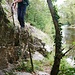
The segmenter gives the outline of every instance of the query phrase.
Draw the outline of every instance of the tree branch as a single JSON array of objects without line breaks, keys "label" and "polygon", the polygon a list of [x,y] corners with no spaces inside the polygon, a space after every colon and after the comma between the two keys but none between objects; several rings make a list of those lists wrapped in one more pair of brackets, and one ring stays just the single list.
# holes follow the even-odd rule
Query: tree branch
[{"label": "tree branch", "polygon": [[62,56],[62,57],[66,55],[69,51],[75,47],[75,45],[74,45],[68,49]]}]

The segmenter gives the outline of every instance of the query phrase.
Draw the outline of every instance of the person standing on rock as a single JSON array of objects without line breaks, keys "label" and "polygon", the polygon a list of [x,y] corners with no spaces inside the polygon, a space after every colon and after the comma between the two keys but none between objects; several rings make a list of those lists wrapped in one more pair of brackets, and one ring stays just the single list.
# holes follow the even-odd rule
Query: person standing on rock
[{"label": "person standing on rock", "polygon": [[18,16],[18,20],[22,29],[23,28],[25,27],[24,18],[26,12],[26,8],[29,4],[29,1],[27,0],[14,0],[13,5],[15,9],[17,2],[18,4],[17,12]]}]

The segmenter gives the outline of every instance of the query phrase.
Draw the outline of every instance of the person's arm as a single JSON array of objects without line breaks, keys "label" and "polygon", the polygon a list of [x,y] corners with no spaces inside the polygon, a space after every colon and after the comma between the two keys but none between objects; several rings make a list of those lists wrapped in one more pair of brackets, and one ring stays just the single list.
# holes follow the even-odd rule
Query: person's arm
[{"label": "person's arm", "polygon": [[14,0],[14,3],[22,2],[22,0]]},{"label": "person's arm", "polygon": [[22,2],[22,0],[14,0],[13,4],[14,8],[16,7],[16,3]]}]

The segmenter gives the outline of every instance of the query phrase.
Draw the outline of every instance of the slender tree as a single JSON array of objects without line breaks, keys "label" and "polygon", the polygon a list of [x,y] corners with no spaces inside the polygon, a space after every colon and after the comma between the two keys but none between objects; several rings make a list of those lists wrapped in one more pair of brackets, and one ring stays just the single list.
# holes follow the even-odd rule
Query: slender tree
[{"label": "slender tree", "polygon": [[57,10],[56,12],[55,6],[54,8],[51,0],[47,0],[48,6],[51,13],[51,14],[53,21],[55,29],[55,55],[54,62],[50,75],[57,75],[59,71],[60,62],[62,57],[61,54],[62,54],[60,50],[61,50],[61,36],[59,22],[58,23],[59,16],[57,14]]},{"label": "slender tree", "polygon": [[55,7],[55,5],[54,7],[51,0],[47,0],[48,6],[51,13],[51,14],[53,21],[55,29],[55,55],[54,62],[50,75],[57,75],[59,71],[60,64],[62,57],[64,57],[69,51],[75,47],[75,44],[74,44],[64,53],[61,52],[65,49],[63,48],[62,50],[61,48],[61,42],[62,38],[61,33],[61,26],[59,22],[59,17],[57,13],[57,11]]}]

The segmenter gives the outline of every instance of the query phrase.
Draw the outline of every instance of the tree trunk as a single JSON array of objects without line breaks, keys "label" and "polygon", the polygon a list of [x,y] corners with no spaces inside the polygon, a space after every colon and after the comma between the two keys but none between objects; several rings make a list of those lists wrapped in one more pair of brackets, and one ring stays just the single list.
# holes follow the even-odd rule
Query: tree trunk
[{"label": "tree trunk", "polygon": [[55,54],[54,63],[50,74],[53,75],[57,75],[59,71],[59,69],[61,58],[61,50],[60,52],[61,48],[61,37],[60,30],[59,26],[58,19],[56,19],[56,15],[57,15],[53,7],[53,5],[51,0],[47,0],[48,6],[49,6],[49,10],[50,10],[53,21],[55,29]]}]

